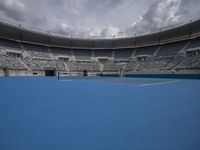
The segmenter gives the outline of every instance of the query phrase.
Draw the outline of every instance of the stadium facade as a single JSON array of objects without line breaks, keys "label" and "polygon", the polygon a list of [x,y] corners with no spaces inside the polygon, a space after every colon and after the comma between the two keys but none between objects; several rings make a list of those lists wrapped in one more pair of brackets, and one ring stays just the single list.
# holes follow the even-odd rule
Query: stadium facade
[{"label": "stadium facade", "polygon": [[196,20],[170,29],[162,30],[155,33],[144,35],[135,35],[134,37],[114,38],[110,39],[84,38],[79,38],[67,37],[45,33],[35,31],[18,26],[13,25],[0,21],[0,76],[49,76],[56,75],[59,73],[64,75],[87,76],[93,76],[107,74],[189,74],[200,74],[200,20]]}]

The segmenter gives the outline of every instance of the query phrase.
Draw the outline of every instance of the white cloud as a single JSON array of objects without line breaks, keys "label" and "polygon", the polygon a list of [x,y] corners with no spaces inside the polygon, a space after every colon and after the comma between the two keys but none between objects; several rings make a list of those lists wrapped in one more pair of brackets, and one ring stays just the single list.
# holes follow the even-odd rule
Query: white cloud
[{"label": "white cloud", "polygon": [[9,17],[17,21],[25,21],[25,20],[24,16],[25,18],[24,12],[26,9],[26,5],[25,7],[24,3],[19,0],[1,0],[0,3],[0,11],[2,11],[3,12],[5,16]]},{"label": "white cloud", "polygon": [[187,20],[196,17],[200,14],[200,1],[194,0],[124,0],[56,0],[0,0],[0,12],[1,18],[8,20],[12,20],[25,26],[31,27],[38,28],[45,31],[50,31],[69,36],[69,35],[80,36],[105,36],[122,35],[126,34],[128,35],[132,35],[136,32],[151,32],[158,29]]},{"label": "white cloud", "polygon": [[69,25],[65,23],[61,23],[61,24],[56,25],[54,29],[53,29],[56,33],[63,34],[70,36],[73,34],[74,34],[74,29]]},{"label": "white cloud", "polygon": [[101,35],[103,37],[111,37],[119,34],[120,30],[119,28],[111,25],[112,26],[107,27],[103,29],[102,28]]},{"label": "white cloud", "polygon": [[132,24],[132,26],[126,31],[129,32],[137,33],[144,32],[151,32],[158,29],[168,26],[172,24],[176,24],[181,16],[182,15],[178,13],[180,9],[181,4],[181,0],[162,0],[149,7],[151,8],[147,11],[141,16],[139,21]]},{"label": "white cloud", "polygon": [[[141,16],[140,17],[139,21],[133,23],[130,28],[127,29],[126,32],[133,35],[133,34],[138,33],[147,33],[157,31],[161,28],[170,27],[168,26],[179,24],[179,23],[193,19],[199,13],[195,13],[192,9],[189,9],[188,5],[189,3],[184,0],[159,0],[159,1],[155,3]],[[189,11],[187,11],[183,10],[183,8],[187,10]],[[194,0],[190,0],[191,3]],[[199,1],[195,3],[199,3],[200,5]],[[196,6],[194,5],[193,5],[194,7]]]},{"label": "white cloud", "polygon": [[27,1],[21,0],[1,0],[0,3],[0,14],[2,14],[2,19],[10,20],[15,22],[15,24],[22,24],[29,27],[34,28],[39,28],[46,25],[43,24],[46,22],[45,16],[41,15],[42,14],[36,11],[35,12],[36,8],[30,8],[30,6],[25,3]]}]

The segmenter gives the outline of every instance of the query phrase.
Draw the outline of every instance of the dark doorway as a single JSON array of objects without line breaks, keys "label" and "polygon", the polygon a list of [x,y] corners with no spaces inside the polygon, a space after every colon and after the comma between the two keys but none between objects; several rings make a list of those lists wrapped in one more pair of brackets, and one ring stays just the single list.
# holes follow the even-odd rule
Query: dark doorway
[{"label": "dark doorway", "polygon": [[9,73],[7,69],[4,69],[4,76],[7,77],[9,76]]},{"label": "dark doorway", "polygon": [[83,76],[88,76],[88,71],[87,70],[83,70]]},{"label": "dark doorway", "polygon": [[35,76],[39,74],[37,72],[33,72],[34,77]]},{"label": "dark doorway", "polygon": [[55,76],[55,71],[53,70],[45,70],[45,76]]}]

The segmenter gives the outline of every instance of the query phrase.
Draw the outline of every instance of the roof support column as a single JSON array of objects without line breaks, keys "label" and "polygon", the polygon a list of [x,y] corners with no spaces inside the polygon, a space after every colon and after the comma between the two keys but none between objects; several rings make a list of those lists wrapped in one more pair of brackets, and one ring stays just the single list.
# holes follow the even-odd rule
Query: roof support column
[{"label": "roof support column", "polygon": [[161,42],[161,35],[162,29],[160,27],[158,38],[158,43],[160,46]]},{"label": "roof support column", "polygon": [[191,20],[189,24],[188,25],[188,38],[191,39],[191,31],[192,33],[191,29],[191,25],[193,21]]},{"label": "roof support column", "polygon": [[115,36],[113,34],[112,46],[112,48],[115,48]]},{"label": "roof support column", "polygon": [[21,27],[22,27],[19,23],[19,37],[21,43],[22,41],[22,32]]},{"label": "roof support column", "polygon": [[50,33],[51,32],[47,31],[47,39],[48,47],[50,44]]},{"label": "roof support column", "polygon": [[135,47],[137,45],[136,40],[136,38],[137,34],[135,32],[134,44]]}]

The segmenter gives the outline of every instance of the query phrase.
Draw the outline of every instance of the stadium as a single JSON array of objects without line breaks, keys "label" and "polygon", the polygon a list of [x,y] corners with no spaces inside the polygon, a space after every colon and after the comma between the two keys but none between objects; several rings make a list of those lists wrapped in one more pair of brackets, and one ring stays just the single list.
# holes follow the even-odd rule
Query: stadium
[{"label": "stadium", "polygon": [[[190,19],[149,32],[132,34],[123,36],[113,35],[109,37],[103,36],[78,36],[61,34],[30,27],[20,24],[20,18],[16,16],[14,23],[7,20],[11,15],[13,10],[17,7],[24,9],[23,0],[11,0],[15,5],[17,1],[21,2],[12,8],[10,2],[8,9],[10,13],[6,19],[0,19],[0,150],[53,150],[57,149],[62,150],[154,150],[200,150],[200,96],[199,92],[200,86],[200,19]],[[4,6],[3,0],[0,4],[0,15],[8,8]],[[151,8],[155,9],[164,0],[157,1]],[[113,13],[118,2],[113,2],[111,6]],[[173,3],[184,2],[184,0],[166,0]],[[104,2],[94,1],[95,6]],[[51,10],[55,14],[54,9],[56,1]],[[112,0],[107,0],[106,5]],[[147,11],[148,15],[153,11]],[[71,6],[70,1],[66,4]],[[146,29],[151,25],[147,24]],[[40,22],[38,18],[36,24]]]},{"label": "stadium", "polygon": [[0,23],[1,31],[0,29],[1,41],[1,61],[0,65],[1,67],[0,76],[57,76],[59,71],[62,75],[77,76],[86,76],[109,75],[109,74],[122,76],[126,74],[190,74],[195,75],[200,73],[200,27],[200,20],[196,20],[171,29],[166,30],[151,34],[140,36],[126,38],[100,39],[67,38],[60,36],[51,35],[47,33],[41,33],[29,30],[20,26],[14,26],[2,22]]}]

